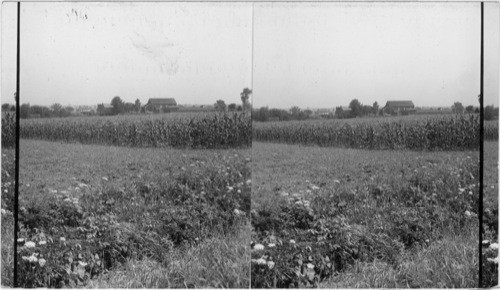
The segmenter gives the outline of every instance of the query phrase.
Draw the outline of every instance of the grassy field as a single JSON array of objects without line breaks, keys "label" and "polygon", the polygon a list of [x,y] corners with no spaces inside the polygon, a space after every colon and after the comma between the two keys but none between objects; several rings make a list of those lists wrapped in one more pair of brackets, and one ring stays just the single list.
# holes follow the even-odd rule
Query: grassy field
[{"label": "grassy field", "polygon": [[330,288],[341,287],[345,288],[358,287],[381,288],[398,287],[477,287],[477,241],[478,153],[473,151],[442,152],[378,151],[262,143],[253,142],[252,237],[254,244],[252,252],[252,287],[282,287],[314,285]]},{"label": "grassy field", "polygon": [[20,285],[26,287],[73,287],[77,286],[96,287],[201,287],[223,287],[244,288],[249,285],[249,262],[248,235],[250,204],[250,149],[204,150],[190,150],[119,147],[62,143],[21,139],[20,168],[20,237],[25,239],[20,245],[19,257]]},{"label": "grassy field", "polygon": [[483,287],[492,287],[498,284],[498,263],[495,263],[488,260],[498,257],[498,250],[490,247],[491,244],[498,243],[498,194],[499,190],[498,185],[498,142],[487,141],[484,145],[484,167],[483,172],[484,176],[483,191],[484,198],[483,233],[483,240],[489,241],[487,243],[483,243],[483,264],[484,282]]},{"label": "grassy field", "polygon": [[1,196],[2,200],[1,207],[1,286],[13,287],[13,280],[14,252],[13,248],[14,244],[14,228],[13,205],[15,174],[15,150],[2,148],[1,181]]}]

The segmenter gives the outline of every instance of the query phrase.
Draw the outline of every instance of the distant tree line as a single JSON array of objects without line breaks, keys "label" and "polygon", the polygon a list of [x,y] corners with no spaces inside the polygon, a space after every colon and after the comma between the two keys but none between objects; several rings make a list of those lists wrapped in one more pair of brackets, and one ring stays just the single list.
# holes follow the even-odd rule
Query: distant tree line
[{"label": "distant tree line", "polygon": [[252,110],[252,120],[261,122],[272,121],[283,121],[298,120],[302,120],[309,119],[313,112],[309,109],[303,110],[296,106],[295,106],[288,110],[273,108],[269,109],[268,107],[262,107],[259,109]]},{"label": "distant tree line", "polygon": [[[20,118],[41,118],[62,117],[66,117],[71,115],[74,110],[74,108],[70,106],[65,106],[64,108],[61,104],[55,103],[49,107],[45,106],[35,105],[31,106],[28,102],[20,106]],[[2,112],[9,111],[15,111],[15,105],[11,105],[6,103],[2,105]]]},{"label": "distant tree line", "polygon": [[137,113],[144,112],[144,108],[141,107],[141,103],[138,98],[134,103],[128,102],[124,102],[119,96],[115,96],[111,101],[110,106],[106,106],[102,103],[103,104],[98,104],[96,112],[99,115],[113,115],[124,114]]},{"label": "distant tree line", "polygon": [[236,105],[238,104],[233,103],[226,105],[225,101],[221,99],[216,101],[214,105],[215,110],[220,112],[229,111],[247,111],[251,109],[251,105],[249,101],[250,95],[252,94],[252,90],[248,88],[244,88],[240,95],[242,103],[241,105]]}]

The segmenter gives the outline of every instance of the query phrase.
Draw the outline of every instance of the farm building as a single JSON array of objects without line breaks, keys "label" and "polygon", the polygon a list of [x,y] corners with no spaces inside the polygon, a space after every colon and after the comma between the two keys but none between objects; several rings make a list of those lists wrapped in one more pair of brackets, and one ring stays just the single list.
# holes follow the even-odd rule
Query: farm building
[{"label": "farm building", "polygon": [[328,118],[333,116],[333,110],[331,109],[318,109],[315,111],[315,115],[319,117]]},{"label": "farm building", "polygon": [[387,101],[385,107],[382,108],[383,112],[389,114],[406,114],[415,113],[415,107],[412,101]]},{"label": "farm building", "polygon": [[335,111],[335,116],[338,118],[345,118],[350,116],[352,111],[353,110],[349,107],[343,106],[341,107],[337,107]]},{"label": "farm building", "polygon": [[145,110],[150,111],[171,111],[178,110],[178,107],[176,102],[174,98],[150,98],[146,104],[144,106]]}]

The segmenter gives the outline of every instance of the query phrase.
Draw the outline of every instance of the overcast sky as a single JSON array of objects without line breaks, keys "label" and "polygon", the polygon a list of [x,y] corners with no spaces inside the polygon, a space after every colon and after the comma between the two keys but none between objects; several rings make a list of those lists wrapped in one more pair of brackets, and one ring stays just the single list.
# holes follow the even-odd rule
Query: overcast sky
[{"label": "overcast sky", "polygon": [[[251,87],[252,19],[252,3],[115,3],[23,2],[21,6],[21,103],[48,105],[55,103],[78,105],[90,105],[110,101],[115,96],[119,96],[125,101],[134,102],[138,97],[143,104],[150,98],[175,98],[179,104],[213,104],[220,98],[228,103],[241,103],[240,94],[244,87]],[[2,64],[2,103],[14,101],[16,61],[16,19],[17,3],[2,3],[2,52],[4,56]]]},{"label": "overcast sky", "polygon": [[[256,3],[254,14],[254,107],[266,106],[288,108],[293,106],[317,108],[332,108],[336,106],[347,106],[352,99],[357,98],[361,103],[371,105],[376,101],[383,106],[387,100],[413,100],[416,106],[451,106],[456,100],[466,105],[478,105],[480,52],[480,3],[464,3]],[[499,3],[485,5],[485,43],[486,47],[485,66],[485,102],[498,105]]]},{"label": "overcast sky", "polygon": [[[476,105],[479,91],[480,3],[247,3],[145,3],[23,2],[21,6],[21,102],[35,104],[91,105],[110,101],[115,95],[130,103],[139,98],[143,104],[150,98],[175,98],[180,104],[213,104],[218,98],[230,103],[240,103],[239,94],[244,87],[251,87],[253,74],[253,105],[287,108],[297,105],[303,108],[332,108],[340,105],[347,106],[354,97],[364,104],[378,103],[383,106],[387,100],[412,100],[418,106],[450,106],[456,101]],[[485,15],[485,103],[498,105],[499,87],[499,3],[487,3]],[[2,103],[12,103],[15,89],[16,50],[16,3],[2,3]],[[252,35],[252,5],[254,10]]]}]

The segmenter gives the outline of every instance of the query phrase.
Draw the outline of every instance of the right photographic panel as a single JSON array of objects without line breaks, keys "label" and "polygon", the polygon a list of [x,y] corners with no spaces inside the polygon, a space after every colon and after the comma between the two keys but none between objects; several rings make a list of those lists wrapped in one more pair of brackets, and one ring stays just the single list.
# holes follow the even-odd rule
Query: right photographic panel
[{"label": "right photographic panel", "polygon": [[[482,287],[490,287],[498,283],[498,194],[499,3],[432,3],[301,3],[255,3],[253,21],[253,70],[252,219],[251,288],[474,288],[479,286],[479,269],[482,269]],[[484,138],[484,169],[481,175],[481,131]],[[481,93],[484,105],[484,131],[481,130]],[[481,200],[483,207],[482,238],[479,234]],[[480,182],[483,176],[484,199],[480,199]]]}]

